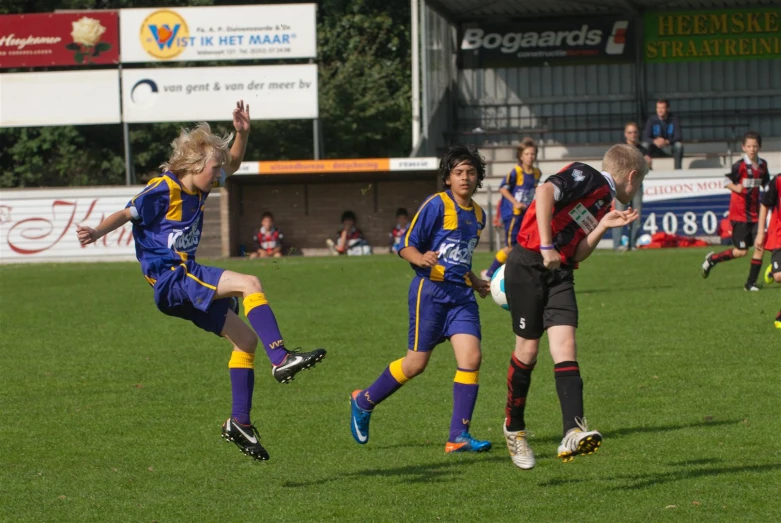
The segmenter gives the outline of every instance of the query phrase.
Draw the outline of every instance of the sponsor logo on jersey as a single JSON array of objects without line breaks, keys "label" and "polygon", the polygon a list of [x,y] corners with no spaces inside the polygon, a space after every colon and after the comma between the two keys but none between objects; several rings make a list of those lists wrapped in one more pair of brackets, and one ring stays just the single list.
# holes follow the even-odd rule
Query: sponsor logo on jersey
[{"label": "sponsor logo on jersey", "polygon": [[568,213],[579,226],[587,233],[589,233],[596,229],[598,222],[596,219],[582,203],[579,203]]},{"label": "sponsor logo on jersey", "polygon": [[458,265],[471,266],[474,251],[478,241],[477,237],[468,241],[470,242],[457,241],[446,239],[440,245],[438,251],[438,258],[443,261]]},{"label": "sponsor logo on jersey", "polygon": [[173,250],[179,252],[193,252],[196,250],[199,243],[201,232],[198,227],[188,227],[187,229],[181,230],[176,229],[169,233],[168,240],[168,247]]}]

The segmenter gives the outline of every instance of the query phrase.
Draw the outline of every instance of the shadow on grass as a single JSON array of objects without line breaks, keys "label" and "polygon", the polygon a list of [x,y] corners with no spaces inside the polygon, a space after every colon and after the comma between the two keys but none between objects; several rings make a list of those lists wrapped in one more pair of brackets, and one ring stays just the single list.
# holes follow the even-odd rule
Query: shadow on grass
[{"label": "shadow on grass", "polygon": [[[719,460],[713,459],[698,460],[686,461],[669,464],[677,469],[672,471],[640,474],[620,475],[596,481],[600,483],[621,483],[623,484],[611,486],[611,490],[637,490],[674,482],[706,477],[753,472],[760,473],[781,470],[781,463],[772,463],[757,465],[731,466],[718,466]],[[556,478],[539,484],[539,486],[562,486],[575,485],[581,483],[594,484],[594,478],[586,478],[570,477],[568,478]]]},{"label": "shadow on grass", "polygon": [[453,481],[458,480],[457,474],[468,474],[468,470],[458,468],[473,463],[500,462],[506,463],[509,461],[506,455],[481,456],[463,455],[458,458],[447,461],[424,464],[419,464],[385,468],[376,467],[359,471],[342,473],[329,477],[309,481],[297,482],[284,482],[281,487],[290,488],[310,487],[328,483],[375,477],[397,477],[406,484],[413,483],[427,483]]},{"label": "shadow on grass", "polygon": [[[734,420],[702,421],[688,423],[653,426],[628,427],[615,429],[601,430],[597,427],[605,439],[618,438],[635,434],[657,433],[696,428],[710,427],[715,428],[722,427],[726,425],[733,425],[737,426],[743,420]],[[547,443],[560,442],[561,438],[557,436],[547,436],[549,437],[534,438],[529,441],[533,444],[534,442]]]},{"label": "shadow on grass", "polygon": [[622,287],[599,288],[589,289],[577,289],[577,295],[603,294],[612,293],[618,293],[640,291],[651,291],[655,290],[677,288],[673,285],[650,285],[648,286],[635,286],[622,288]]}]

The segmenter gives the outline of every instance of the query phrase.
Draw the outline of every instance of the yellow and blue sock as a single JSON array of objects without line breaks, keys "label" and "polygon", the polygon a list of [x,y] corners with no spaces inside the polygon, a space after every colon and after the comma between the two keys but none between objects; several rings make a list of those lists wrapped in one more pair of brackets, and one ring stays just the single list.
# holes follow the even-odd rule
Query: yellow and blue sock
[{"label": "yellow and blue sock", "polygon": [[228,365],[230,374],[232,390],[232,417],[239,423],[243,425],[250,425],[250,414],[252,403],[252,397],[254,389],[254,360],[255,354],[234,350]]},{"label": "yellow and blue sock", "polygon": [[503,250],[499,250],[496,254],[495,258],[491,265],[487,271],[487,276],[489,280],[497,270],[507,262],[508,254]]},{"label": "yellow and blue sock", "polygon": [[475,406],[479,388],[479,370],[470,370],[458,368],[454,378],[453,389],[453,411],[451,421],[449,441],[454,442],[464,432],[468,432],[470,427],[472,414]]},{"label": "yellow and blue sock", "polygon": [[285,348],[283,339],[273,312],[270,307],[264,293],[253,293],[244,299],[244,305],[245,313],[252,327],[260,339],[272,365],[277,366],[283,362],[288,353]]},{"label": "yellow and blue sock", "polygon": [[403,358],[395,361],[390,364],[370,387],[364,390],[357,396],[356,400],[357,406],[364,410],[370,411],[377,405],[395,392],[411,379],[403,374],[402,366]]}]

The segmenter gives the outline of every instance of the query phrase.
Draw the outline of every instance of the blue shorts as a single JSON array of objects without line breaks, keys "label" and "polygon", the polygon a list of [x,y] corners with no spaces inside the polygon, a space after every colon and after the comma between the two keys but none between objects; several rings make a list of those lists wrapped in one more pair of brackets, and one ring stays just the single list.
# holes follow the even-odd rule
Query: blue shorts
[{"label": "blue shorts", "polygon": [[411,282],[408,296],[409,308],[409,330],[408,349],[423,352],[429,352],[437,345],[456,334],[471,334],[481,340],[481,331],[478,306],[472,289],[463,285],[445,282],[433,282],[428,279],[417,276]]},{"label": "blue shorts", "polygon": [[232,303],[230,298],[213,300],[217,285],[224,269],[201,266],[191,260],[178,266],[172,267],[170,271],[163,274],[154,282],[154,299],[159,310],[167,315],[182,318],[190,321],[200,328],[217,335],[221,335],[225,322],[227,313],[231,307]]},{"label": "blue shorts", "polygon": [[503,220],[504,230],[504,245],[507,247],[514,247],[517,243],[517,237],[520,231],[521,225],[524,215],[525,214],[513,215]]}]

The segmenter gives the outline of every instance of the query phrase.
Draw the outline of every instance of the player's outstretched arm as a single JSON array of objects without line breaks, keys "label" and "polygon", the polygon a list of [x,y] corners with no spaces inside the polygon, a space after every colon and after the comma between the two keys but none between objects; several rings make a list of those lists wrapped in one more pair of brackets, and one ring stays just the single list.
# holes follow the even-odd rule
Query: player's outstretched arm
[{"label": "player's outstretched arm", "polygon": [[576,249],[573,261],[580,262],[589,257],[597,246],[599,242],[607,231],[612,228],[626,226],[639,218],[639,213],[635,210],[631,208],[625,211],[614,210],[607,213],[602,219],[594,230],[581,240]]},{"label": "player's outstretched arm", "polygon": [[96,228],[77,226],[77,234],[79,241],[82,245],[87,245],[96,241],[100,238],[109,233],[122,226],[132,219],[130,208],[125,208],[111,215],[100,223]]},{"label": "player's outstretched arm", "polygon": [[226,175],[231,175],[237,171],[240,167],[245,155],[248,141],[248,137],[251,125],[249,110],[249,104],[245,105],[243,99],[237,102],[233,112],[233,122],[236,132],[236,136],[230,151],[231,161],[225,168]]},{"label": "player's outstretched arm", "polygon": [[422,268],[429,268],[435,266],[438,260],[438,253],[433,251],[429,251],[424,254],[419,251],[415,246],[406,246],[399,252],[400,256],[411,264],[416,265]]}]

